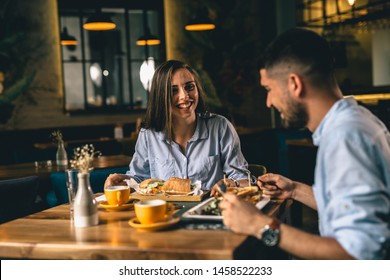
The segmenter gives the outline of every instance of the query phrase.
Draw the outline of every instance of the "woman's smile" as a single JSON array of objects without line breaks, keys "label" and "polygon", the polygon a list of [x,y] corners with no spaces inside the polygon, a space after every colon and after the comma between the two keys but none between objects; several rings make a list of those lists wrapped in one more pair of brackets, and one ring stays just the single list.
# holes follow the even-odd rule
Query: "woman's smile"
[{"label": "woman's smile", "polygon": [[193,104],[193,100],[191,100],[193,99],[189,100],[185,102],[181,102],[177,104],[176,105],[177,108],[180,109],[189,109]]}]

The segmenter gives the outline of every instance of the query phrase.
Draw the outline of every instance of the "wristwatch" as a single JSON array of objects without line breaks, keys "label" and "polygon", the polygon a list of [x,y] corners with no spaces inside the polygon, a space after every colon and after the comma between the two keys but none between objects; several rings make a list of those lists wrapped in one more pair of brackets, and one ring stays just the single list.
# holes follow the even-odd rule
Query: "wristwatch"
[{"label": "wristwatch", "polygon": [[257,238],[261,240],[265,245],[270,247],[278,245],[280,238],[280,224],[279,220],[275,219],[272,219],[271,223],[266,225],[262,228],[260,229],[258,233]]}]

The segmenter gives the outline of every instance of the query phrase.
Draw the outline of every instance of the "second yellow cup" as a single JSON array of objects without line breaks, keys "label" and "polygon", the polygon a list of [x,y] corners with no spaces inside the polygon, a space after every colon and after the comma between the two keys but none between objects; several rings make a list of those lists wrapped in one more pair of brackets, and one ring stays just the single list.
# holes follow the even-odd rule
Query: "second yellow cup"
[{"label": "second yellow cup", "polygon": [[141,224],[151,224],[164,221],[168,219],[172,214],[174,210],[174,205],[163,200],[149,200],[139,201],[134,204],[135,214]]},{"label": "second yellow cup", "polygon": [[125,203],[129,200],[130,196],[130,188],[127,186],[112,186],[104,188],[104,192],[106,197],[107,203],[111,205],[115,205],[119,206]]}]

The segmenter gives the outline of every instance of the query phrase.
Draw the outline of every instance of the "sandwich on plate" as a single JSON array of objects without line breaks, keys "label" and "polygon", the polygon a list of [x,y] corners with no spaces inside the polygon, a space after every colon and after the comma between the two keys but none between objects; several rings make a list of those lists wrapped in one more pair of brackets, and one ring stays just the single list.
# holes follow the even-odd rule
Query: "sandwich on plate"
[{"label": "sandwich on plate", "polygon": [[191,179],[186,179],[175,177],[173,177],[166,181],[160,179],[154,178],[147,179],[143,181],[139,184],[140,193],[145,194],[157,194],[178,195],[186,195],[190,193],[192,189]]}]

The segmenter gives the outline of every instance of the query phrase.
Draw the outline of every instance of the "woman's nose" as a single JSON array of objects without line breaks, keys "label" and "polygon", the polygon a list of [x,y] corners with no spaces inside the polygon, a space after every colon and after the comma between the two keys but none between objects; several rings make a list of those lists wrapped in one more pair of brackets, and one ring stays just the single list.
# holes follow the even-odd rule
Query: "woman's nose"
[{"label": "woman's nose", "polygon": [[182,88],[180,89],[179,90],[179,99],[186,99],[189,95],[189,93],[185,90]]}]

